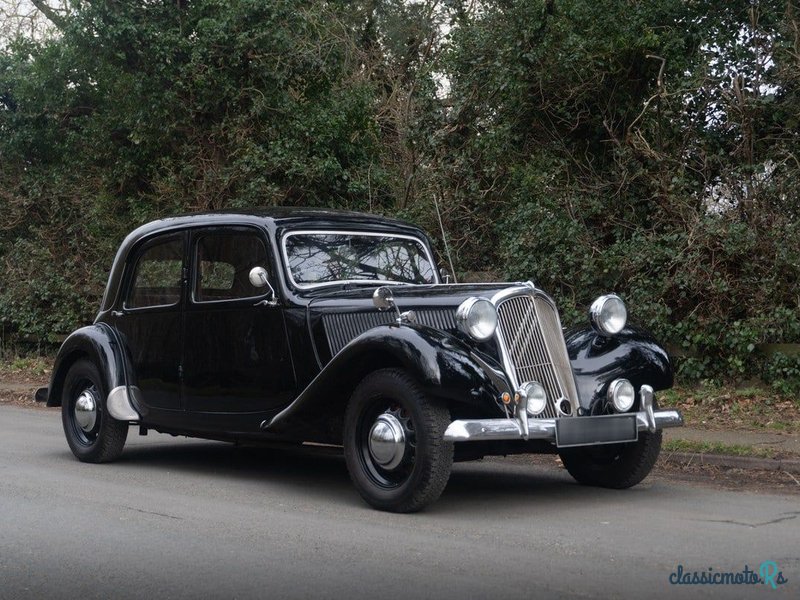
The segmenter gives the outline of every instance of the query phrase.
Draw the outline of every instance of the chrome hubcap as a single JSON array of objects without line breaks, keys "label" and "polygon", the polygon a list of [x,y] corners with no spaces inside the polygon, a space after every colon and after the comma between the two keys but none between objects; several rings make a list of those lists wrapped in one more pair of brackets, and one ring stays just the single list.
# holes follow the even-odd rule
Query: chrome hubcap
[{"label": "chrome hubcap", "polygon": [[406,438],[402,424],[393,414],[384,413],[378,416],[370,431],[369,438],[369,451],[372,458],[381,468],[388,470],[394,469],[402,462],[405,452]]},{"label": "chrome hubcap", "polygon": [[97,403],[95,398],[90,390],[84,390],[78,397],[75,403],[74,411],[75,415],[75,421],[84,432],[91,432],[96,423],[97,415]]}]

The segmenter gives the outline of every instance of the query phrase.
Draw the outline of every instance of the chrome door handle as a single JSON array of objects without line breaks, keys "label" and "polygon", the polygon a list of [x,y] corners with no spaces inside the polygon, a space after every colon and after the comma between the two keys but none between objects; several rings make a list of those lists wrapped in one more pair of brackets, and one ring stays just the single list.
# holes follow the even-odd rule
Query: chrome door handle
[{"label": "chrome door handle", "polygon": [[274,307],[278,305],[278,300],[272,300],[264,299],[256,303],[252,306],[263,306]]}]

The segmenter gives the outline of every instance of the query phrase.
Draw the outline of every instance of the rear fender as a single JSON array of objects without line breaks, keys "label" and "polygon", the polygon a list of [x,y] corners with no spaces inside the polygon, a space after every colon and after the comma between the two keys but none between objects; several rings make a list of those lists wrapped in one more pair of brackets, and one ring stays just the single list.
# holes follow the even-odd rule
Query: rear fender
[{"label": "rear fender", "polygon": [[92,362],[98,369],[105,380],[106,388],[109,393],[108,402],[109,411],[115,418],[128,421],[137,420],[140,413],[139,403],[135,401],[135,387],[130,386],[129,375],[131,371],[129,360],[114,330],[106,323],[97,323],[77,330],[67,337],[58,351],[47,393],[47,406],[54,407],[61,405],[65,381],[68,371],[77,360],[86,359]]}]

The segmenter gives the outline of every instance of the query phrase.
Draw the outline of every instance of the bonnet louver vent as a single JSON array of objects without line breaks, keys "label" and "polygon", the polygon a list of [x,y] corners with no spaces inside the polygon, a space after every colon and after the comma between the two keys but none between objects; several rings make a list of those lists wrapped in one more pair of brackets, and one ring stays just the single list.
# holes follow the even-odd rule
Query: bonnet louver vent
[{"label": "bonnet louver vent", "polygon": [[[322,317],[332,356],[339,352],[346,344],[363,333],[375,327],[392,323],[396,317],[394,311],[382,313],[375,311],[360,313],[349,313],[329,314]],[[430,309],[414,310],[417,323],[441,330],[454,330],[456,327],[454,311],[449,309]]]}]

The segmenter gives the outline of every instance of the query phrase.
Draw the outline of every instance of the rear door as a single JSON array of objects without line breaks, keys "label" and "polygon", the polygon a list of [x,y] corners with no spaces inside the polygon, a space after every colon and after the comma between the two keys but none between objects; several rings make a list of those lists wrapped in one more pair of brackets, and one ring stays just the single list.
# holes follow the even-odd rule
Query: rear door
[{"label": "rear door", "polygon": [[180,385],[180,364],[182,340],[182,304],[185,293],[185,275],[189,273],[184,260],[188,236],[185,231],[158,235],[147,239],[131,252],[124,277],[122,305],[113,311],[109,322],[120,334],[133,366],[131,385],[139,387],[140,399],[148,406],[156,409],[181,410]]},{"label": "rear door", "polygon": [[295,381],[281,307],[269,305],[267,288],[253,286],[248,275],[254,267],[266,268],[273,288],[277,289],[264,232],[254,227],[215,227],[193,230],[190,243],[191,275],[184,323],[183,396],[186,409],[195,413],[248,413],[267,412],[283,407],[295,396]]}]

